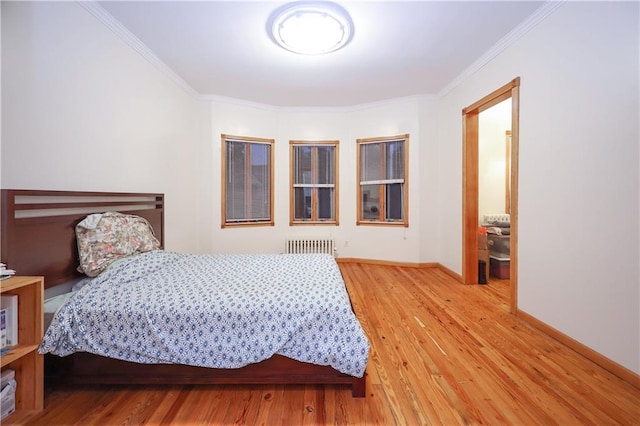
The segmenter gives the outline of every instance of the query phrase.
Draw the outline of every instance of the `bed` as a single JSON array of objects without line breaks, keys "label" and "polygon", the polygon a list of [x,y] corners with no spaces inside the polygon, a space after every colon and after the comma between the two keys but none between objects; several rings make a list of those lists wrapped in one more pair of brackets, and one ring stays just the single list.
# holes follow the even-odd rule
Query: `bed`
[{"label": "bed", "polygon": [[[362,330],[352,309],[335,260],[304,255],[195,255],[165,252],[159,248],[115,261],[67,300],[52,319],[52,324],[69,324],[74,317],[85,329],[101,322],[87,313],[81,318],[69,308],[80,299],[95,301],[122,297],[125,309],[121,315],[130,314],[141,301],[130,294],[115,297],[114,285],[104,276],[129,277],[136,275],[136,280],[150,276],[147,269],[160,264],[176,265],[171,272],[162,272],[170,278],[157,289],[161,292],[170,292],[172,285],[180,289],[164,295],[182,302],[190,297],[193,289],[181,291],[191,282],[203,283],[190,275],[193,267],[188,265],[181,274],[179,264],[190,261],[222,262],[231,272],[242,268],[242,277],[255,276],[266,270],[274,270],[280,282],[282,269],[307,270],[307,276],[315,276],[315,281],[282,283],[282,287],[297,288],[291,297],[278,290],[259,304],[267,305],[264,310],[251,308],[243,314],[229,310],[234,303],[246,308],[263,290],[255,282],[242,290],[243,296],[234,296],[225,302],[219,294],[213,295],[211,287],[200,291],[210,296],[203,307],[222,303],[217,313],[204,309],[215,317],[202,319],[203,311],[192,316],[208,324],[201,341],[196,343],[180,334],[170,343],[174,353],[145,355],[138,351],[128,355],[113,349],[104,353],[82,346],[75,347],[76,342],[59,343],[48,329],[41,348],[43,352],[53,352],[64,356],[45,354],[45,373],[48,380],[73,384],[338,384],[350,386],[353,397],[365,396],[365,371],[369,345],[363,333],[346,337],[347,344],[334,345],[330,356],[319,353],[317,341],[338,339],[344,328]],[[2,190],[2,261],[22,275],[43,275],[46,288],[55,289],[86,279],[78,271],[78,244],[75,231],[76,225],[93,213],[116,212],[142,218],[152,227],[161,248],[164,244],[164,198],[163,194],[59,191]],[[346,296],[346,306],[337,308],[346,318],[327,317],[321,327],[316,323],[328,310],[326,306],[317,312],[301,306],[294,314],[270,310],[276,300],[281,305],[294,305],[293,300],[307,299],[307,294],[317,293],[311,304],[317,307],[325,285],[320,271],[326,271],[327,281],[336,281]],[[247,282],[236,274],[224,274],[217,269],[203,275],[217,274],[214,281],[226,280],[223,293]],[[229,346],[214,343],[220,327],[233,329],[238,337],[243,324],[247,327],[242,339],[225,338]],[[253,345],[271,337],[275,351],[264,350],[259,356],[240,350],[242,345]],[[131,345],[133,337],[138,332],[125,329],[126,333],[111,333],[107,339],[122,338],[131,346],[139,346],[142,339]],[[261,333],[260,326],[270,329],[281,327],[282,335],[277,338],[275,333]],[[334,334],[320,339],[318,329],[332,329]],[[328,298],[327,305],[332,307],[342,297],[338,295]],[[238,320],[230,322],[220,317],[221,312]],[[139,290],[137,280],[134,294],[148,294],[148,290]],[[158,278],[149,278],[145,285],[153,287]],[[343,321],[335,329],[325,321]],[[90,347],[99,338],[94,335],[87,339]],[[158,345],[163,335],[146,341]],[[177,313],[164,312],[164,322]],[[78,337],[78,330],[67,330],[67,334]],[[127,327],[138,321],[121,320]],[[180,276],[191,276],[177,285]],[[132,274],[131,270],[141,270],[145,273]],[[284,345],[275,344],[277,340],[287,341]],[[175,302],[169,306],[183,306],[181,302]],[[253,262],[255,266],[250,270],[245,268]],[[294,315],[283,321],[282,316]],[[212,344],[206,351],[203,345]],[[274,316],[272,324],[266,320]],[[160,316],[152,321],[160,322]]]}]

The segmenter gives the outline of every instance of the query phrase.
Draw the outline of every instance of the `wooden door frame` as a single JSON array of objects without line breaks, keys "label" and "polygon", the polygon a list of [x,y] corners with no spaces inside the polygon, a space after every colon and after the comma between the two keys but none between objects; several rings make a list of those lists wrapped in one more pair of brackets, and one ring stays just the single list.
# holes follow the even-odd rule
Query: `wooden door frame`
[{"label": "wooden door frame", "polygon": [[511,209],[510,216],[511,224],[510,275],[511,288],[510,307],[511,312],[515,313],[517,309],[517,282],[518,262],[517,257],[518,237],[518,185],[519,101],[519,94],[520,78],[518,77],[510,82],[462,110],[463,118],[463,240],[462,279],[464,284],[478,284],[478,231],[478,197],[479,193],[478,172],[478,139],[479,133],[478,124],[479,113],[507,99],[512,98],[512,117],[511,136],[512,140],[510,184],[511,192]]}]

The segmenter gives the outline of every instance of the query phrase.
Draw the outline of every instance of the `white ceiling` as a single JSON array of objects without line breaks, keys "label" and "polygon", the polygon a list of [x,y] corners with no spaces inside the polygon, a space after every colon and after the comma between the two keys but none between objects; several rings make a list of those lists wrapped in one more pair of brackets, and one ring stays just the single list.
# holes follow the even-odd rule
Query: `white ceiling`
[{"label": "white ceiling", "polygon": [[301,106],[314,107],[351,106],[408,96],[440,94],[496,47],[504,44],[506,39],[525,24],[545,2],[535,1],[338,1],[350,14],[355,27],[355,33],[351,43],[343,49],[324,56],[303,56],[281,49],[272,41],[267,32],[267,22],[271,13],[288,2],[251,1],[101,1],[103,18],[117,21],[142,42],[142,50],[149,50],[186,86],[199,95],[230,98],[274,106]]}]

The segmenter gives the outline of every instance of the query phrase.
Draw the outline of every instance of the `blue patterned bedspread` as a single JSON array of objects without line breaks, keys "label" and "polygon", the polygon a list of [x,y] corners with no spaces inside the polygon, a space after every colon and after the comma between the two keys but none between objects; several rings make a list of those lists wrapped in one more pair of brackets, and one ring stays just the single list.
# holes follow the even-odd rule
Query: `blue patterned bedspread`
[{"label": "blue patterned bedspread", "polygon": [[64,356],[80,351],[140,363],[174,363],[219,368],[237,368],[264,360],[275,354],[314,364],[328,365],[346,374],[362,378],[368,360],[369,342],[352,310],[344,282],[337,264],[331,256],[320,254],[200,255],[153,251],[117,261],[75,294],[57,312],[40,345],[39,352]]}]

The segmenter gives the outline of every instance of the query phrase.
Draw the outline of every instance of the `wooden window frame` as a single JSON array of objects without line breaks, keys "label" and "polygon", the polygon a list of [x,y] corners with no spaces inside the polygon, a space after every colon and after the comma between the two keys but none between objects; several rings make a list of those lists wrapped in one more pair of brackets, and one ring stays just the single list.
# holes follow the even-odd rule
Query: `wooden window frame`
[{"label": "wooden window frame", "polygon": [[[402,134],[394,136],[357,139],[357,169],[356,173],[357,195],[357,216],[356,225],[396,226],[409,227],[409,161],[409,134]],[[389,143],[403,140],[404,160],[403,199],[403,220],[388,220],[384,218],[386,207],[386,200],[385,185],[381,183],[379,190],[380,204],[378,220],[366,219],[363,216],[363,199],[361,175],[362,167],[362,146],[366,144],[381,143]],[[384,167],[384,163],[381,163],[381,167]]]},{"label": "wooden window frame", "polygon": [[[274,170],[275,166],[274,161],[274,154],[275,140],[271,139],[221,134],[221,150],[222,154],[221,169],[221,199],[222,221],[221,228],[232,227],[259,226],[274,226]],[[268,159],[269,163],[269,218],[266,220],[254,220],[232,221],[227,220],[226,198],[227,192],[226,186],[227,163],[227,142],[241,142],[249,144],[260,144],[269,146],[269,155]],[[245,204],[250,203],[251,191],[246,192]],[[245,159],[246,165],[251,166],[251,156],[250,155]],[[250,180],[245,184],[250,186]]]},{"label": "wooden window frame", "polygon": [[[333,140],[314,141],[296,140],[289,140],[290,147],[289,151],[290,155],[290,197],[289,201],[290,211],[290,226],[309,225],[339,225],[339,140]],[[322,220],[318,219],[318,186],[312,186],[312,212],[310,220],[301,220],[295,218],[295,164],[294,148],[297,146],[304,146],[314,148],[325,146],[334,146],[334,151],[333,155],[334,165],[334,219],[330,220]],[[311,161],[312,171],[312,175],[316,176],[317,160],[317,149],[312,149],[312,157]]]}]

